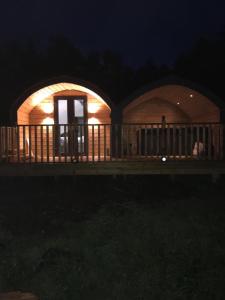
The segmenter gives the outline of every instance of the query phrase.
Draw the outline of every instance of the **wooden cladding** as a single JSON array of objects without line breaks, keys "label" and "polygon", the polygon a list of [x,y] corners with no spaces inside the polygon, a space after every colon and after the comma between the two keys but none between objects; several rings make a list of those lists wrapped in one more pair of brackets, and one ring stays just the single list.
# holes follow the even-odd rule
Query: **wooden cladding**
[{"label": "wooden cladding", "polygon": [[13,162],[46,163],[75,162],[97,162],[113,160],[122,160],[159,159],[165,156],[169,159],[180,159],[189,160],[193,159],[214,160],[224,160],[224,124],[219,123],[173,124],[164,124],[156,123],[154,124],[122,124],[118,125],[114,124],[54,125],[19,125],[15,127],[0,127],[0,157],[1,161]]}]

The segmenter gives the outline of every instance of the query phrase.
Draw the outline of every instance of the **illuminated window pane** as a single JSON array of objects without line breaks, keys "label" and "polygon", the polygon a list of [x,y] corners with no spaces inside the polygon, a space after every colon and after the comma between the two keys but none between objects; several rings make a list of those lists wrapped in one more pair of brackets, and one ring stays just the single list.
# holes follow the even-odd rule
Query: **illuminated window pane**
[{"label": "illuminated window pane", "polygon": [[68,122],[68,113],[67,104],[67,100],[58,100],[58,123],[61,124],[67,124]]},{"label": "illuminated window pane", "polygon": [[[58,100],[58,124],[67,124],[68,122],[68,113],[67,100]],[[60,126],[60,136],[65,138],[67,130],[67,127],[65,131],[65,129],[64,126]],[[62,143],[67,142],[64,140],[59,141]]]},{"label": "illuminated window pane", "polygon": [[84,117],[84,100],[82,99],[80,100],[74,100],[74,105],[75,117]]}]

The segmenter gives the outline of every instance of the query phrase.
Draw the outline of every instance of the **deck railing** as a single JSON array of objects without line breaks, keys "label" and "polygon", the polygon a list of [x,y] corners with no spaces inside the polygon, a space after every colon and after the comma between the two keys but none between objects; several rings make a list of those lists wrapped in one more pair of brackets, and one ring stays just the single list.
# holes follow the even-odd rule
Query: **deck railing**
[{"label": "deck railing", "polygon": [[161,159],[164,155],[167,159],[190,160],[194,159],[211,160],[224,160],[224,124],[220,123],[209,123],[167,124],[153,123],[151,124],[107,124],[63,125],[20,125],[13,127],[0,127],[0,161],[4,162],[39,163],[80,162],[90,162],[128,160]]}]

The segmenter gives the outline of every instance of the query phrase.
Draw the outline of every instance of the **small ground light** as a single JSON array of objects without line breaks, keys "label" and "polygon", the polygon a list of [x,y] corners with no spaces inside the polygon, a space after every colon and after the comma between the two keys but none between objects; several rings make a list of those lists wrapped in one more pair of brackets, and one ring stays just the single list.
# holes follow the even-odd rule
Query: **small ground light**
[{"label": "small ground light", "polygon": [[180,102],[177,102],[177,105],[180,105]]},{"label": "small ground light", "polygon": [[195,96],[192,94],[190,94],[190,98],[193,98]]},{"label": "small ground light", "polygon": [[167,159],[164,155],[161,159],[162,162],[166,162],[167,160]]}]

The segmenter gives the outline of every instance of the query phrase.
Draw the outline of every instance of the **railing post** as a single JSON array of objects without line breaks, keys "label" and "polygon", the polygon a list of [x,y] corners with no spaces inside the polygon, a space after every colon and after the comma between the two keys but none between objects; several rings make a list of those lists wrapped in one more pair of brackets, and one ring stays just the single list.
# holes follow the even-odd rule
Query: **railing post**
[{"label": "railing post", "polygon": [[122,125],[120,124],[112,124],[111,127],[111,139],[112,143],[111,147],[112,151],[112,155],[110,155],[116,159],[121,158],[123,154],[122,155],[123,144],[122,146],[123,142],[122,137],[123,137],[122,132]]},{"label": "railing post", "polygon": [[147,126],[145,123],[144,132],[144,154],[146,158],[148,154],[147,151],[148,147],[147,149],[148,142],[148,138],[147,133],[148,135]]},{"label": "railing post", "polygon": [[220,157],[219,155],[221,161],[222,159],[223,161],[223,124],[220,124],[219,126],[220,130],[219,134],[220,138],[219,137],[220,145],[219,149],[220,153]]},{"label": "railing post", "polygon": [[107,143],[106,140],[107,142],[106,137],[106,125],[102,125],[104,126],[104,161],[106,161],[107,149]]},{"label": "railing post", "polygon": [[95,148],[95,143],[94,139],[95,139],[94,129],[94,125],[92,125],[92,133],[91,131],[92,137],[92,162],[96,161],[95,160],[95,151],[94,146]]},{"label": "railing post", "polygon": [[28,128],[28,134],[29,142],[28,146],[29,150],[28,148],[29,154],[29,161],[31,164],[32,159],[31,154],[32,156],[32,150],[31,146],[32,148],[31,134],[31,124]]},{"label": "railing post", "polygon": [[101,151],[100,146],[101,148],[100,137],[100,126],[102,125],[98,124],[97,126],[98,136],[98,161],[100,161]]}]

